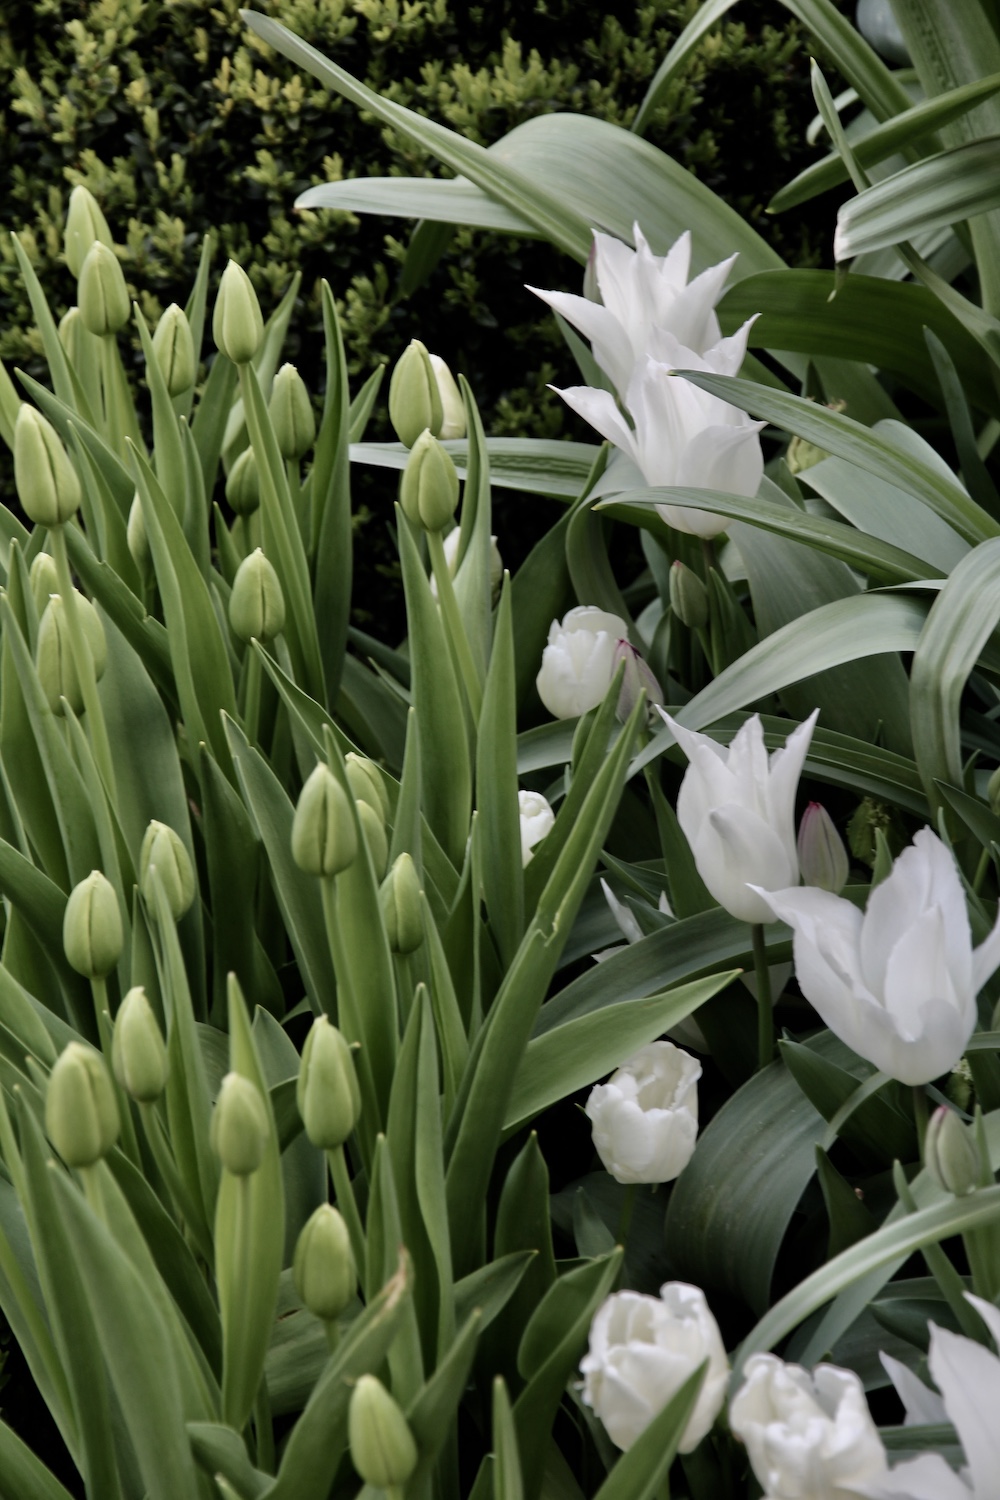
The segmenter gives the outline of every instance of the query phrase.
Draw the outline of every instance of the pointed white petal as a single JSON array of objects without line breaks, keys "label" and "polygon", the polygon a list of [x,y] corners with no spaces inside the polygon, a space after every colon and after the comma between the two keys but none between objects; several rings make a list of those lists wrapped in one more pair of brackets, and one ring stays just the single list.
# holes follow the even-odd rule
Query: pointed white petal
[{"label": "pointed white petal", "polygon": [[947,1413],[959,1435],[971,1473],[976,1500],[998,1500],[1000,1493],[1000,1360],[978,1343],[931,1324],[930,1372],[942,1395]]},{"label": "pointed white petal", "polygon": [[942,1397],[926,1385],[903,1363],[884,1352],[880,1352],[879,1358],[905,1408],[905,1425],[942,1424],[948,1420]]}]

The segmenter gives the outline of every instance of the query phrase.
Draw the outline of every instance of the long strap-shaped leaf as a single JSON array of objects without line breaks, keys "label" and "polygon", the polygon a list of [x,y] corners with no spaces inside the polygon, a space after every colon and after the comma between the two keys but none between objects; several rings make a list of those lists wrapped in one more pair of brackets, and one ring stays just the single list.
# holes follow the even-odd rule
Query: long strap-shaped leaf
[{"label": "long strap-shaped leaf", "polygon": [[852,198],[839,209],[834,246],[836,259],[845,260],[860,254],[893,246],[923,231],[934,229],[1000,207],[1000,136],[994,135],[946,150],[906,168]]}]

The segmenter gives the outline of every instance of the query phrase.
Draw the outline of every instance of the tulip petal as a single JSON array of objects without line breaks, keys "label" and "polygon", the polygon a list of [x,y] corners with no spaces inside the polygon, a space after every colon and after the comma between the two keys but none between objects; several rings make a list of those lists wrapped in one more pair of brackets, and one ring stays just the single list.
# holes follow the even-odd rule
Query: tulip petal
[{"label": "tulip petal", "polygon": [[1000,911],[993,928],[982,944],[972,952],[972,983],[973,989],[976,995],[1000,964]]},{"label": "tulip petal", "polygon": [[957,996],[948,969],[944,940],[944,918],[939,907],[935,906],[924,913],[898,941],[889,956],[884,980],[883,997],[885,1008],[902,1037],[908,1040],[916,1036],[920,1028],[922,1013],[927,1006],[940,1005],[957,1012],[969,1026],[969,1035],[975,1022],[975,1003],[968,991],[964,997]]},{"label": "tulip petal", "polygon": [[931,1324],[930,1371],[942,1394],[946,1411],[959,1435],[971,1473],[976,1500],[996,1500],[1000,1493],[1000,1432],[997,1421],[1000,1410],[1000,1359],[972,1340]]},{"label": "tulip petal", "polygon": [[766,796],[766,812],[770,823],[785,843],[797,878],[798,872],[798,851],[795,831],[794,814],[796,793],[819,713],[817,708],[788,737],[784,746],[773,752],[770,757]]},{"label": "tulip petal", "polygon": [[973,995],[974,991],[971,930],[964,891],[954,857],[944,842],[929,828],[923,828],[915,836],[912,844],[926,856],[929,874],[928,904],[940,908],[944,921],[943,938],[947,965],[952,984],[957,993]]},{"label": "tulip petal", "polygon": [[868,900],[861,940],[861,966],[869,990],[877,994],[882,993],[889,956],[896,946],[928,904],[930,888],[930,869],[926,849],[915,842],[896,859],[890,874],[873,891]]},{"label": "tulip petal", "polygon": [[1000,1309],[984,1299],[966,1291],[965,1295],[966,1299],[976,1310],[989,1330],[995,1344],[1000,1350]]},{"label": "tulip petal", "polygon": [[766,889],[785,887],[798,871],[789,867],[788,855],[779,837],[758,814],[738,804],[731,803],[712,810],[702,825],[692,847],[697,869],[709,890],[731,915],[751,923],[766,923],[773,920],[768,902],[748,883],[752,879]]},{"label": "tulip petal", "polygon": [[881,1351],[879,1358],[904,1406],[905,1412],[905,1425],[940,1424],[948,1421],[942,1397],[926,1385],[904,1363]]},{"label": "tulip petal", "polygon": [[[753,497],[757,494],[763,474],[763,458],[759,435],[762,424],[748,423],[738,426],[713,425],[704,427],[692,435],[680,455],[677,463],[676,482],[679,486],[717,490],[724,493]],[[714,516],[710,513],[693,512],[694,516],[707,515],[713,523],[723,520],[727,526],[731,523],[729,518]]]},{"label": "tulip petal", "polygon": [[870,1500],[974,1500],[972,1492],[939,1454],[925,1453],[888,1471],[883,1475],[855,1486],[856,1491]]},{"label": "tulip petal", "polygon": [[608,307],[574,294],[543,290],[529,285],[527,289],[539,297],[570,323],[591,342],[595,360],[611,379],[619,393],[624,395],[636,358],[626,327]]},{"label": "tulip petal", "polygon": [[607,439],[639,462],[634,436],[621,415],[613,397],[609,392],[586,386],[563,388],[552,386],[553,390],[562,397],[567,404]]}]

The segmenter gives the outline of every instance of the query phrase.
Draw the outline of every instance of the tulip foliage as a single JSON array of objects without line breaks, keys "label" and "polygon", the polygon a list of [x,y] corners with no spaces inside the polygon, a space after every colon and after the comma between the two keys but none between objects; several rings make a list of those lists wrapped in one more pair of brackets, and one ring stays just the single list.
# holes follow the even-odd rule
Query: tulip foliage
[{"label": "tulip foliage", "polygon": [[[273,19],[247,12],[251,31],[450,170],[447,178],[346,179],[309,192],[310,205],[415,217],[406,280],[416,285],[457,223],[549,239],[583,270],[584,295],[545,290],[581,370],[564,399],[595,433],[583,443],[489,438],[469,386],[414,340],[386,393],[399,443],[364,442],[380,380],[350,390],[334,290],[322,284],[327,386],[316,400],[284,356],[299,287],[263,312],[252,280],[231,260],[215,286],[208,244],[190,298],[152,329],[128,299],[112,225],[80,188],[66,224],[67,308],[49,308],[24,245],[14,244],[50,378],[0,372],[0,436],[12,450],[18,503],[0,507],[0,1307],[18,1351],[17,1400],[0,1423],[0,1493],[15,1500],[324,1500],[381,1493],[418,1500],[721,1500],[994,1495],[1000,1327],[1000,922],[1000,498],[992,475],[1000,418],[1000,226],[996,188],[1000,45],[987,4],[892,0],[922,97],[824,0],[782,0],[816,35],[858,95],[849,139],[820,72],[814,90],[830,153],[780,193],[776,211],[853,181],[830,235],[840,271],[793,270],[692,176],[631,131],[583,117],[538,114],[488,151],[376,94]],[[406,639],[386,641],[351,625],[352,463],[380,467],[406,597]],[[502,569],[504,505],[549,506],[552,524],[512,577]],[[638,128],[727,4],[710,0],[664,58]],[[119,343],[131,319],[144,354],[145,390],[136,404]],[[59,1436],[35,1452],[30,1412],[44,1404]]]}]

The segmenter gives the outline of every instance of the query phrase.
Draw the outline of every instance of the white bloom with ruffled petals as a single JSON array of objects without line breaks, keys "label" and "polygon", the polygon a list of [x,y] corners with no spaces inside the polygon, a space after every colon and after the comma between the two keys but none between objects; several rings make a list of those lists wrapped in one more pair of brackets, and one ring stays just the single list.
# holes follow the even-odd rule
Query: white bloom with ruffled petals
[{"label": "white bloom with ruffled petals", "polygon": [[669,1041],[655,1041],[642,1048],[618,1068],[606,1083],[593,1087],[584,1109],[592,1124],[593,1142],[604,1167],[621,1184],[673,1182],[693,1155],[698,1129],[698,1105],[697,1082],[702,1072],[701,1063]]},{"label": "white bloom with ruffled petals", "polygon": [[521,790],[518,794],[520,837],[522,858],[522,866],[526,867],[533,857],[535,846],[542,841],[554,825],[555,815],[551,805],[542,794],[531,791]]},{"label": "white bloom with ruffled petals", "polygon": [[628,625],[620,617],[593,606],[579,606],[569,611],[561,622],[553,620],[535,684],[542,702],[555,718],[579,717],[602,702],[610,686],[616,667],[615,652],[618,641],[628,637]]}]

